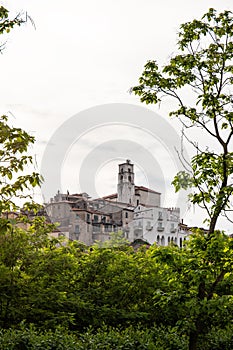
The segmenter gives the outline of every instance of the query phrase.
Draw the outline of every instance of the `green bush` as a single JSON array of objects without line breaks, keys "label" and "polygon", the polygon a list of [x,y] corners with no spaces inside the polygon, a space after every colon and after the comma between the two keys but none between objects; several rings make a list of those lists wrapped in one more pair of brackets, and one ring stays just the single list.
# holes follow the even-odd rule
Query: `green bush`
[{"label": "green bush", "polygon": [[122,350],[187,350],[187,339],[178,335],[174,329],[170,329],[168,330],[154,327],[151,329],[135,328],[131,326],[129,328],[122,330],[105,326],[95,332],[91,329],[82,334],[75,335],[61,328],[54,331],[50,331],[44,332],[38,331],[33,327],[17,330],[12,329],[0,331],[0,350]]},{"label": "green bush", "polygon": [[229,325],[227,328],[223,329],[217,328],[213,328],[207,335],[204,339],[200,339],[200,344],[198,348],[200,350],[204,349],[207,350],[232,350],[233,348],[233,326]]},{"label": "green bush", "polygon": [[15,329],[3,330],[0,331],[0,350],[74,350],[78,349],[77,344],[77,340],[75,336],[67,333],[63,330],[59,329],[54,332],[50,331],[41,333],[36,331],[32,326],[28,329],[14,330]]}]

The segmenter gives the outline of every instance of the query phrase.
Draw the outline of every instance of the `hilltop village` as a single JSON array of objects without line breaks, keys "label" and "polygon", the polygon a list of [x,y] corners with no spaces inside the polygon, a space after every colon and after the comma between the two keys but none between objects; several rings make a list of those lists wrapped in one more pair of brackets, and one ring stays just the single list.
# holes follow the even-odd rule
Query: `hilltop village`
[{"label": "hilltop village", "polygon": [[125,163],[119,164],[118,176],[117,193],[106,196],[102,198],[91,199],[87,193],[75,194],[63,194],[59,192],[45,206],[47,214],[53,222],[59,222],[57,236],[62,235],[71,240],[79,240],[85,244],[90,245],[97,241],[103,242],[110,239],[110,233],[115,232],[122,231],[125,238],[132,242],[139,239],[151,244],[155,242],[160,245],[168,245],[171,241],[182,247],[184,241],[189,233],[188,227],[181,222],[179,208],[165,208],[161,207],[160,193],[146,187],[134,185],[134,164],[128,159]]}]

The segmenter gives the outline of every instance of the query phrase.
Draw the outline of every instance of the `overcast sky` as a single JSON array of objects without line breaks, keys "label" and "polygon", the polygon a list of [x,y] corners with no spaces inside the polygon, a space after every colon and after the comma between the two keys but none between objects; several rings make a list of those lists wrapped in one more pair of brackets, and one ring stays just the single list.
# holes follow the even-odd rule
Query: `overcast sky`
[{"label": "overcast sky", "polygon": [[[65,1],[55,0],[13,0],[0,2],[14,14],[21,11],[27,11],[35,23],[36,31],[29,22],[24,26],[15,29],[8,35],[6,48],[1,56],[1,90],[0,113],[11,112],[12,122],[33,134],[37,141],[33,151],[39,167],[47,146],[56,131],[64,126],[64,139],[68,129],[65,128],[71,117],[93,107],[111,103],[130,104],[141,106],[138,98],[129,94],[129,88],[136,84],[145,64],[148,59],[155,59],[163,65],[176,50],[177,32],[180,24],[202,16],[211,7],[221,10],[233,10],[232,0],[197,0],[193,1],[177,0],[117,0],[87,0],[83,1],[75,0]],[[173,196],[173,190],[169,186],[177,168],[171,158],[169,168],[168,145],[158,141],[165,129],[159,130],[150,140],[148,133],[137,127],[125,125],[121,122],[109,125],[96,126],[86,130],[84,121],[82,136],[77,129],[78,139],[71,144],[64,158],[62,168],[58,169],[61,175],[61,191],[79,192],[81,190],[88,192],[88,188],[80,188],[79,176],[83,165],[91,153],[106,155],[102,157],[90,188],[96,187],[91,195],[105,195],[116,191],[116,182],[117,164],[129,155],[136,164],[136,181],[138,185],[147,185],[161,192],[168,188],[165,204],[174,207],[177,203],[177,197]],[[136,160],[137,145],[148,151],[160,169],[154,182],[150,182],[149,168]],[[144,106],[157,113],[169,123],[174,130],[179,130],[177,123],[168,119],[169,103],[160,106]],[[132,151],[128,152],[126,143],[125,152],[118,152],[118,140],[134,142],[135,160]],[[189,224],[195,224],[199,219],[191,207],[186,217]],[[109,145],[115,150],[109,154],[101,144]],[[109,122],[115,122],[110,115]],[[148,124],[145,119],[145,129]]]}]

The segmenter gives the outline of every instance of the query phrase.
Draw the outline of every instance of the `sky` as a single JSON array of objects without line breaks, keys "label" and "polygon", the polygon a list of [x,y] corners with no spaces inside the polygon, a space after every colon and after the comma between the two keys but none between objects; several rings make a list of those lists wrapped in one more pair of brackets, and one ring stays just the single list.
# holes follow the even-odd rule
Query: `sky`
[{"label": "sky", "polygon": [[[92,197],[101,196],[116,192],[118,164],[129,157],[135,165],[136,185],[144,185],[162,193],[162,205],[167,206],[183,206],[182,215],[187,224],[200,226],[203,216],[199,211],[188,204],[186,193],[175,195],[171,182],[179,167],[174,150],[178,145],[172,143],[179,140],[180,125],[176,121],[169,119],[168,114],[171,107],[169,101],[160,106],[151,105],[145,106],[140,103],[139,98],[129,93],[129,89],[136,84],[146,62],[150,59],[156,59],[160,65],[165,64],[176,50],[177,34],[180,24],[202,16],[211,7],[220,10],[233,10],[232,0],[198,0],[192,1],[174,0],[123,0],[89,0],[83,1],[77,0],[59,1],[12,0],[0,2],[13,14],[26,11],[35,24],[35,29],[29,20],[26,25],[14,29],[7,37],[6,47],[1,57],[1,88],[0,113],[8,114],[12,123],[30,132],[36,139],[36,144],[31,150],[40,171],[44,171],[45,187],[35,193],[36,199],[47,201],[58,189],[64,192],[88,192]],[[150,124],[151,113],[155,113],[157,121],[154,125]],[[191,156],[191,150],[187,147],[187,154]]]}]

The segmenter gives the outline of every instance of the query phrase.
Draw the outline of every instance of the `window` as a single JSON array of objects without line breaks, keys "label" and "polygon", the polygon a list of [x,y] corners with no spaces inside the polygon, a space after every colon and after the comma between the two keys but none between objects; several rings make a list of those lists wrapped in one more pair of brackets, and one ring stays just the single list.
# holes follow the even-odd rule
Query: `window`
[{"label": "window", "polygon": [[74,240],[79,240],[79,233],[75,233],[74,236]]},{"label": "window", "polygon": [[165,244],[165,239],[163,235],[161,238],[161,245],[164,246]]},{"label": "window", "polygon": [[87,222],[90,222],[90,214],[87,214]]},{"label": "window", "polygon": [[106,225],[104,228],[105,232],[112,232],[113,230],[112,225]]},{"label": "window", "polygon": [[172,233],[176,232],[175,225],[174,223],[171,223],[171,227],[170,232]]},{"label": "window", "polygon": [[94,215],[94,222],[98,222],[98,215]]},{"label": "window", "polygon": [[128,179],[130,183],[131,181],[131,176],[128,176]]},{"label": "window", "polygon": [[128,212],[125,212],[125,218],[128,218]]},{"label": "window", "polygon": [[120,179],[123,180],[123,175],[121,175]]},{"label": "window", "polygon": [[128,170],[129,174],[131,171],[129,167]]},{"label": "window", "polygon": [[162,214],[161,210],[158,214],[158,219],[161,220],[162,220]]},{"label": "window", "polygon": [[76,219],[79,219],[79,214],[76,214]]},{"label": "window", "polygon": [[137,207],[139,204],[139,199],[137,199]]},{"label": "window", "polygon": [[96,224],[98,225],[93,226],[93,233],[99,233],[100,231],[100,224]]},{"label": "window", "polygon": [[75,225],[75,234],[79,234],[80,233],[79,229],[79,225]]}]

